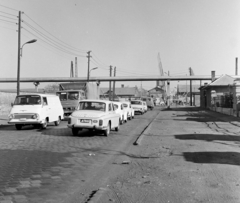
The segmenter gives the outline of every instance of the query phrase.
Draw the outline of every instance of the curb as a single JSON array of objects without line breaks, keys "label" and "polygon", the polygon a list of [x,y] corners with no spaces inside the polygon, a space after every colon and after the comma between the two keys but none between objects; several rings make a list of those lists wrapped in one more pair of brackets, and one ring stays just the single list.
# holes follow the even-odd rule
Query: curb
[{"label": "curb", "polygon": [[153,121],[157,118],[161,111],[160,109],[159,113],[155,116],[156,117],[151,120],[151,121],[141,133],[133,144],[134,145],[140,145],[143,138],[146,133],[147,135],[147,133],[152,125]]}]

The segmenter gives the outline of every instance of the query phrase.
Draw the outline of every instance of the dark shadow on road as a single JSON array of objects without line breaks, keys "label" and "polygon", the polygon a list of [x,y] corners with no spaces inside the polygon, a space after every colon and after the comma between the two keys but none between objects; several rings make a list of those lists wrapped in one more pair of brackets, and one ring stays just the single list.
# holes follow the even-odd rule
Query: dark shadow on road
[{"label": "dark shadow on road", "polygon": [[41,130],[41,131],[43,135],[62,136],[64,136],[68,137],[66,136],[77,137],[89,137],[100,136],[104,136],[102,132],[98,131],[94,131],[84,130],[79,131],[78,135],[73,135],[71,129],[67,128],[51,128],[53,129],[49,129]]},{"label": "dark shadow on road", "polygon": [[240,139],[240,136],[233,135],[229,135],[219,134],[221,135],[213,134],[183,134],[181,135],[175,135],[176,140],[177,139],[184,140],[198,140],[207,141],[209,142],[218,140],[219,141],[236,141],[234,142],[238,141],[239,143]]},{"label": "dark shadow on road", "polygon": [[218,152],[212,151],[214,152],[184,152],[183,155],[186,161],[196,163],[202,164],[206,163],[207,164],[221,164],[236,165],[240,165],[240,153],[236,152]]},{"label": "dark shadow on road", "polygon": [[167,108],[167,107],[162,109],[162,111],[197,111],[204,110],[202,108],[198,107],[192,107],[180,106],[178,107],[173,107]]}]

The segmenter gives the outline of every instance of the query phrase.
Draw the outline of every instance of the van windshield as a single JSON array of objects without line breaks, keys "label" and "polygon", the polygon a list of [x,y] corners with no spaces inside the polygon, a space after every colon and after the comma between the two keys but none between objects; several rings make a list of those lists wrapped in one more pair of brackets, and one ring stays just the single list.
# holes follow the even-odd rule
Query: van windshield
[{"label": "van windshield", "polygon": [[41,97],[37,95],[20,95],[22,96],[17,96],[15,100],[14,105],[40,105],[42,104]]}]

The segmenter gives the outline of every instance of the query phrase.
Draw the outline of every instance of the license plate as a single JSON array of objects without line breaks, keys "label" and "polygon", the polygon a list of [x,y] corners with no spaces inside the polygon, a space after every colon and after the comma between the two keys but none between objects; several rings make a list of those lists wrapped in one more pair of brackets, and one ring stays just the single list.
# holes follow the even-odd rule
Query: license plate
[{"label": "license plate", "polygon": [[80,122],[83,123],[89,123],[91,121],[87,119],[80,119]]},{"label": "license plate", "polygon": [[18,119],[21,121],[26,121],[26,118],[20,118],[22,119]]}]

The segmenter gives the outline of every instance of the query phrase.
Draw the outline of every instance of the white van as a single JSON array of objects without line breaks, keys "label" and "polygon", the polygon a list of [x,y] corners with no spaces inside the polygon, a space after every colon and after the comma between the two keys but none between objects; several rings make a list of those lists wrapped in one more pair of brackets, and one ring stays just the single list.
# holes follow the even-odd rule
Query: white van
[{"label": "white van", "polygon": [[12,108],[10,113],[9,115],[9,119],[8,123],[11,124],[15,124],[15,126],[17,130],[21,130],[24,125],[33,125],[36,127],[40,127],[44,129],[47,127],[48,123],[53,122],[56,126],[60,124],[61,119],[63,119],[63,108],[60,101],[58,96],[54,95],[40,94],[25,94],[27,95],[22,95],[16,96],[14,103],[12,104]]}]

